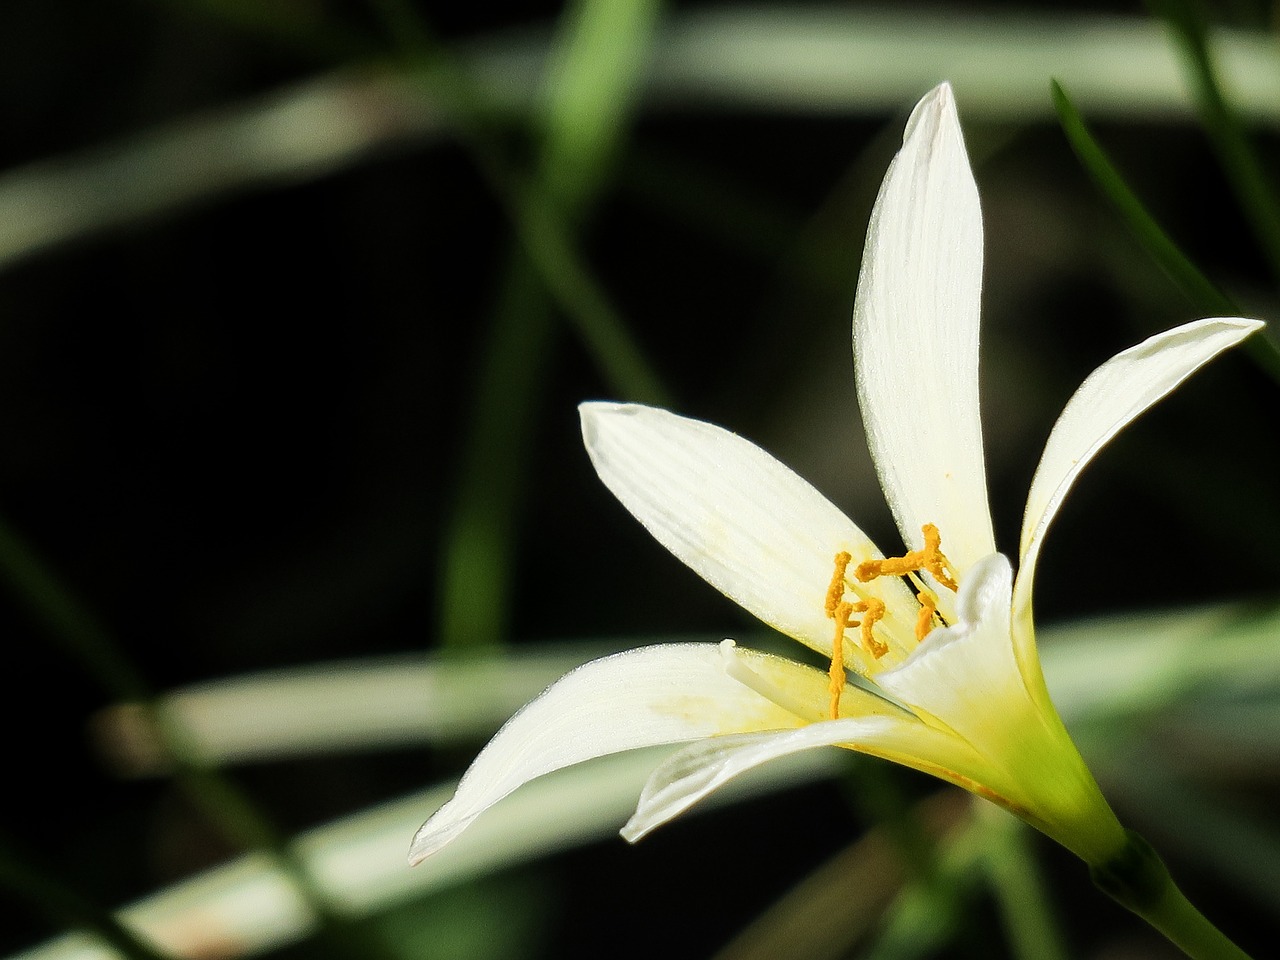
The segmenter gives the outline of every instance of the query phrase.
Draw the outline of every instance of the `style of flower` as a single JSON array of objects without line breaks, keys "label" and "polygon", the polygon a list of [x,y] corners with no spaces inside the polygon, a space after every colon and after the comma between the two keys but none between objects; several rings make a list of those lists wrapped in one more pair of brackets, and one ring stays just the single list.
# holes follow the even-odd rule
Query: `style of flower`
[{"label": "style of flower", "polygon": [[871,454],[907,550],[886,558],[855,524],[800,477],[752,443],[717,426],[636,404],[585,403],[580,410],[586,448],[602,481],[655,538],[720,591],[775,629],[831,660],[829,670],[724,643],[653,645],[593,661],[568,674],[516,714],[479,754],[454,795],[416,834],[409,855],[415,863],[444,846],[493,803],[536,776],[594,757],[650,745],[689,742],[654,771],[622,835],[634,841],[747,769],[794,752],[835,745],[892,760],[959,785],[1010,810],[1093,865],[1107,862],[1125,846],[1125,835],[1051,703],[1037,654],[1032,618],[1032,581],[1044,534],[1080,471],[1117,432],[1206,362],[1262,325],[1240,318],[1200,319],[1155,336],[1109,359],[1081,384],[1051,432],[1030,489],[1021,536],[1018,574],[995,546],[987,498],[977,388],[982,229],[978,199],[949,85],[942,84],[915,107],[872,214],[854,309],[853,344],[857,389]]}]

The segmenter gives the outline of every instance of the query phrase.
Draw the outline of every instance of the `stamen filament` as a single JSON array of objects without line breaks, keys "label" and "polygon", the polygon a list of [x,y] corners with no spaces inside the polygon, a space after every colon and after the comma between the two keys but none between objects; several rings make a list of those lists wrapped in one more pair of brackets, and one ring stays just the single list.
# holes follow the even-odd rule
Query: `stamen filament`
[{"label": "stamen filament", "polygon": [[840,699],[846,680],[844,665],[844,648],[845,632],[849,627],[858,625],[856,621],[850,622],[849,617],[854,605],[841,600],[836,604],[832,614],[836,627],[832,642],[832,658],[829,671],[830,719],[838,719]]},{"label": "stamen filament", "polygon": [[915,627],[915,635],[917,642],[923,641],[933,627],[933,618],[937,611],[935,599],[930,595],[922,591],[917,594],[917,599],[921,605]]}]

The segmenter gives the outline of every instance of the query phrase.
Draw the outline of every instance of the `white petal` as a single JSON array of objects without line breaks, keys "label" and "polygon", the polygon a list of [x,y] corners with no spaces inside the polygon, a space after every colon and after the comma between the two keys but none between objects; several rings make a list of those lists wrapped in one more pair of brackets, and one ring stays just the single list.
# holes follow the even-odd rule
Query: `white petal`
[{"label": "white petal", "polygon": [[941,529],[943,551],[961,573],[995,549],[987,496],[978,403],[978,330],[983,250],[981,211],[950,88],[944,83],[922,99],[908,121],[902,148],[890,166],[871,217],[854,310],[854,354],[859,398],[869,445],[888,500],[908,547],[922,547],[921,525],[932,522]]},{"label": "white petal", "polygon": [[877,676],[876,683],[919,713],[925,714],[959,734],[981,751],[998,754],[1006,739],[1020,734],[1016,727],[1034,714],[1015,656],[1009,625],[1013,572],[1006,557],[993,553],[974,566],[960,586],[956,603],[958,619],[954,625],[933,630],[904,664]]},{"label": "white petal", "polygon": [[1067,404],[1051,432],[1031,486],[1021,533],[1019,574],[1015,588],[1014,619],[1019,658],[1034,659],[1033,636],[1030,629],[1032,588],[1035,568],[1044,535],[1071,485],[1093,456],[1124,427],[1217,354],[1234,345],[1262,326],[1260,321],[1236,318],[1211,318],[1191,322],[1152,337],[1108,360],[1088,376]]},{"label": "white petal", "polygon": [[643,790],[635,813],[621,831],[623,837],[632,843],[682,813],[704,797],[746,771],[774,759],[817,747],[838,745],[855,738],[867,723],[877,723],[881,718],[839,720],[817,723],[795,730],[720,737],[698,742],[679,751],[656,769]]},{"label": "white petal", "polygon": [[[589,402],[580,407],[584,440],[592,462],[604,483],[659,542],[724,594],[778,630],[829,656],[834,628],[824,609],[836,554],[849,551],[855,564],[882,554],[844,514],[796,474],[754,444],[722,428],[651,407]],[[901,580],[882,578],[865,588],[881,597],[890,611],[914,611],[916,601]],[[911,622],[886,622],[884,636],[899,647],[911,643]]]},{"label": "white petal", "polygon": [[795,727],[802,721],[728,675],[721,650],[710,644],[677,644],[642,648],[593,661],[569,673],[510,719],[480,753],[463,778],[453,798],[423,825],[412,840],[410,862],[417,863],[454,839],[478,815],[519,786],[543,774],[596,757],[646,746],[680,742],[719,734]]},{"label": "white petal", "polygon": [[636,812],[620,832],[632,843],[680,814],[742,773],[775,759],[817,747],[840,746],[903,763],[973,790],[978,784],[999,797],[1003,782],[993,784],[973,778],[985,769],[983,758],[960,738],[927,726],[908,713],[900,713],[826,721],[795,730],[719,737],[694,743],[674,754],[654,771],[642,793]]}]

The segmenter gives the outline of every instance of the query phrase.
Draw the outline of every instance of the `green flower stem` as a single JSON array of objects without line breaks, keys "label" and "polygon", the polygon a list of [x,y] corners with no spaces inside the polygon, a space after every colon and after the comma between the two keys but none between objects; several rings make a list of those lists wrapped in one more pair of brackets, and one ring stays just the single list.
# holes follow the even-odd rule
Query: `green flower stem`
[{"label": "green flower stem", "polygon": [[1127,830],[1127,844],[1118,855],[1104,864],[1091,866],[1091,876],[1099,889],[1153,926],[1194,960],[1249,960],[1249,956],[1224,935],[1194,907],[1172,880],[1164,863],[1149,844],[1137,833]]}]

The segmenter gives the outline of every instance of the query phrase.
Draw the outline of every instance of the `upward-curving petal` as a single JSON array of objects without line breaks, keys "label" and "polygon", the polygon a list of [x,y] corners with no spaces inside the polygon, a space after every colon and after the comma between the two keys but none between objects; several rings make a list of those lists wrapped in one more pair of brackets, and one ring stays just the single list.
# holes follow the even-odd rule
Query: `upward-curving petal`
[{"label": "upward-curving petal", "polygon": [[976,186],[969,165],[950,87],[943,83],[921,101],[909,119],[902,148],[890,166],[871,217],[854,308],[853,344],[858,394],[869,445],[888,500],[907,545],[914,550],[922,547],[921,526],[930,522],[940,527],[945,552],[960,573],[995,549],[987,496],[978,400],[978,337],[982,263],[982,222]]},{"label": "upward-curving petal", "polygon": [[[453,840],[485,810],[523,784],[543,774],[593,758],[637,748],[692,740],[721,734],[793,728],[804,721],[731,676],[725,665],[727,653],[711,644],[674,644],[641,648],[593,661],[567,674],[510,719],[479,754],[463,778],[453,798],[422,826],[412,841],[409,862],[417,863]],[[769,680],[779,681],[773,658],[744,651]]]},{"label": "upward-curving petal", "polygon": [[[1153,336],[1111,358],[1089,375],[1071,398],[1051,431],[1030,488],[1020,539],[1020,565],[1013,596],[1013,624],[1018,656],[1027,671],[1035,662],[1031,612],[1033,578],[1044,535],[1072,484],[1087,464],[1112,437],[1209,360],[1263,326],[1260,321],[1238,318],[1211,318],[1195,321]],[[1032,691],[1038,699],[1047,697],[1042,685]]]},{"label": "upward-curving petal", "polygon": [[987,752],[997,756],[1009,736],[1018,736],[1017,725],[1032,713],[1009,636],[1010,601],[1013,575],[1009,561],[1002,554],[990,554],[973,567],[961,585],[956,602],[957,621],[951,626],[934,628],[905,663],[876,677],[877,686]]},{"label": "upward-curving petal", "polygon": [[[655,538],[712,585],[766,623],[828,656],[834,629],[825,612],[825,599],[833,574],[833,559],[841,550],[851,553],[854,563],[882,556],[864,533],[808,483],[754,444],[717,426],[646,406],[595,402],[580,405],[585,446],[602,481]],[[883,594],[889,610],[912,609],[911,592],[897,579],[881,579],[867,589]],[[885,636],[901,655],[911,642],[911,623],[887,624]],[[890,630],[904,635],[896,640]]]}]

